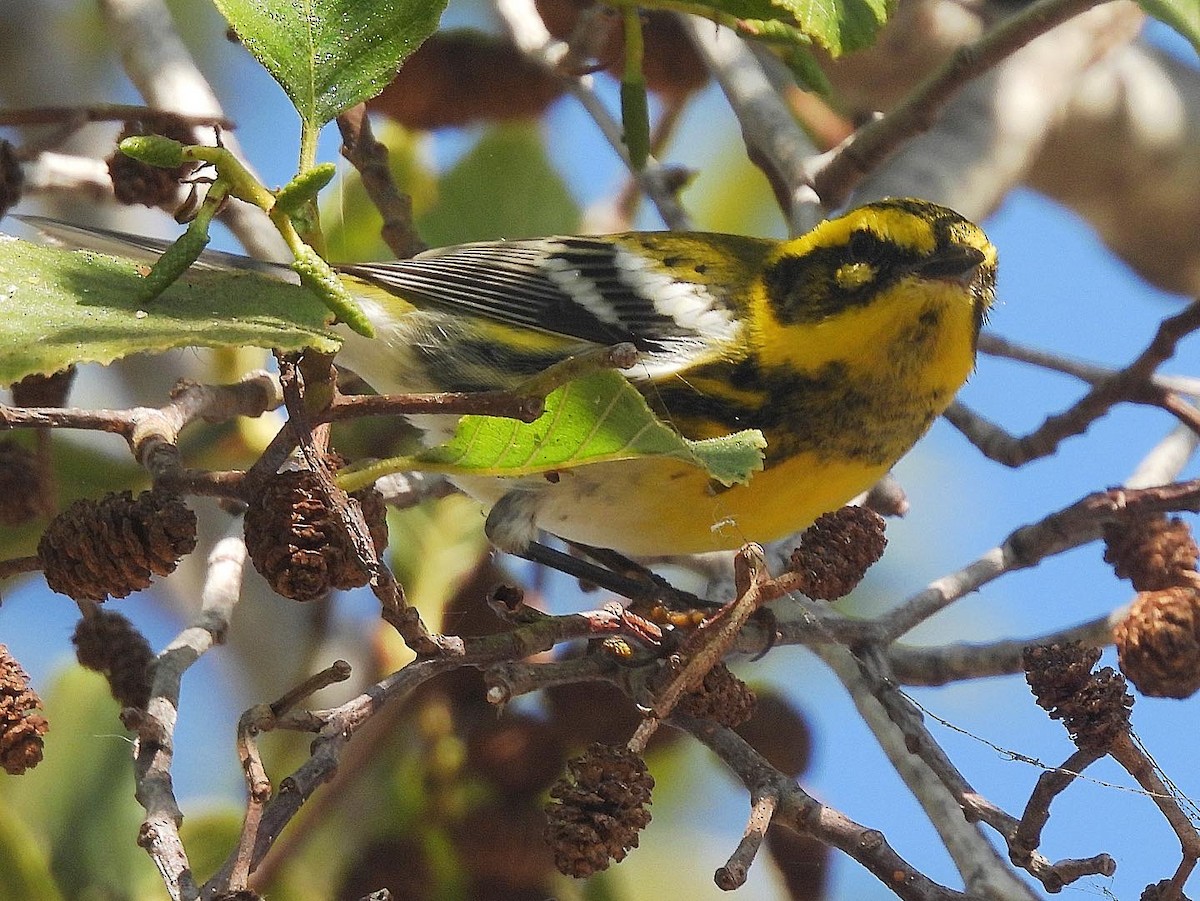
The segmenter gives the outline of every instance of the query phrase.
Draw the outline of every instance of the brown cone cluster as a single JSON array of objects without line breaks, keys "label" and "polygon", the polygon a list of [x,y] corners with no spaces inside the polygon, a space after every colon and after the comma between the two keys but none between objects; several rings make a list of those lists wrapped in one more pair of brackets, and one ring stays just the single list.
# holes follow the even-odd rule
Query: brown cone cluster
[{"label": "brown cone cluster", "polygon": [[108,680],[112,696],[124,707],[145,708],[149,700],[151,685],[149,667],[154,658],[153,651],[145,638],[126,617],[117,611],[96,609],[84,616],[77,625],[71,640],[76,647],[76,657],[81,666],[100,673]]},{"label": "brown cone cluster", "polygon": [[[195,169],[195,164],[189,162],[174,168],[162,168],[133,159],[117,149],[106,160],[117,201],[126,205],[165,206],[174,203],[180,183]],[[157,134],[186,144],[194,143],[192,130],[182,120],[164,113],[147,122],[126,122],[117,139],[118,143],[128,137],[151,134]]]},{"label": "brown cone cluster", "polygon": [[1134,515],[1106,524],[1103,532],[1105,543],[1104,560],[1112,565],[1118,578],[1129,579],[1137,591],[1152,591],[1189,583],[1194,577],[1200,552],[1192,536],[1189,526],[1178,517],[1170,518],[1160,515]]},{"label": "brown cone cluster", "polygon": [[77,600],[104,601],[107,597],[122,598],[149,585],[152,575],[165,576],[172,572],[181,558],[196,547],[196,517],[178,495],[156,489],[142,492],[135,500],[130,492],[111,493],[98,501],[87,499],[77,500],[52,520],[39,542],[38,551],[49,588]]},{"label": "brown cone cluster", "polygon": [[10,775],[19,775],[38,764],[43,758],[43,737],[49,729],[49,724],[45,717],[36,712],[41,706],[40,698],[28,683],[28,676],[18,662],[10,654],[6,646],[0,644],[0,766]]},{"label": "brown cone cluster", "polygon": [[1112,629],[1122,671],[1143,695],[1186,699],[1200,689],[1200,583],[1196,569],[1200,551],[1187,524],[1178,518],[1140,515],[1127,517],[1105,526],[1105,561],[1113,565],[1117,577],[1130,579],[1139,592],[1125,617]]},{"label": "brown cone cluster", "polygon": [[[354,551],[347,531],[336,511],[330,508],[325,487],[317,474],[307,469],[279,473],[264,481],[249,503],[244,522],[246,545],[255,567],[280,595],[299,601],[310,601],[324,596],[334,589],[351,589],[368,583],[371,574]],[[376,553],[383,553],[387,540],[385,506],[381,495],[372,487],[351,495],[361,505]]]},{"label": "brown cone cluster", "polygon": [[556,867],[564,874],[582,879],[607,868],[612,861],[622,861],[630,849],[638,846],[638,832],[650,822],[651,816],[646,807],[650,802],[654,782],[641,758],[625,749],[593,743],[583,755],[567,762],[567,774],[550,789],[551,802],[547,807],[546,841],[554,853]]},{"label": "brown cone cluster", "polygon": [[367,105],[407,127],[421,129],[468,125],[476,121],[506,121],[539,116],[564,90],[562,82],[546,69],[522,53],[511,41],[472,31],[449,31],[435,34],[407,59],[393,81]]},{"label": "brown cone cluster", "polygon": [[[744,723],[754,715],[756,704],[755,693],[721,661],[709,670],[700,686],[682,695],[677,705],[678,710],[694,717],[706,719],[730,728],[734,728]],[[669,666],[665,672],[674,670]]]},{"label": "brown cone cluster", "polygon": [[868,569],[881,557],[886,546],[885,521],[875,512],[863,507],[846,506],[838,510],[824,514],[805,530],[801,537],[801,544],[791,555],[791,570],[804,578],[803,593],[815,600],[835,600],[849,594],[860,582]]},{"label": "brown cone cluster", "polygon": [[1124,677],[1108,666],[1093,673],[1092,668],[1102,654],[1098,648],[1084,646],[1077,641],[1025,648],[1023,659],[1027,680],[1039,706],[1048,711],[1052,719],[1061,720],[1075,744],[1082,750],[1106,751],[1120,734],[1128,730],[1133,698],[1127,691]]},{"label": "brown cone cluster", "polygon": [[1121,669],[1142,694],[1154,697],[1187,698],[1200,689],[1200,602],[1194,587],[1177,586],[1160,590],[1140,592],[1126,615],[1112,630]]}]

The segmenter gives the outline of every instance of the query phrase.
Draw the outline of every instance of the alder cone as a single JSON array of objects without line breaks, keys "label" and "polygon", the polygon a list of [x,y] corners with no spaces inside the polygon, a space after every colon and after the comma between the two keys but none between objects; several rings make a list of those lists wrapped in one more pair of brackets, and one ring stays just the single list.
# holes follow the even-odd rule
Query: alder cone
[{"label": "alder cone", "polygon": [[1187,698],[1200,689],[1200,598],[1193,587],[1176,586],[1156,591],[1144,591],[1139,594],[1125,618],[1115,626],[1113,632],[1122,671],[1142,694],[1156,697]]},{"label": "alder cone", "polygon": [[814,600],[836,600],[850,593],[861,581],[870,567],[880,559],[886,547],[885,522],[880,515],[863,507],[848,505],[837,510],[823,514],[802,533],[800,546],[793,551],[790,562],[791,569],[805,579],[801,591]]},{"label": "alder cone", "polygon": [[41,699],[29,684],[27,675],[17,660],[12,657],[5,645],[0,644],[0,765],[9,775],[20,775],[37,765],[43,758],[43,737],[50,727],[46,718],[37,712],[41,705]]},{"label": "alder cone", "polygon": [[650,822],[651,816],[646,807],[650,802],[654,781],[640,757],[623,748],[593,744],[584,754],[567,762],[567,773],[550,790],[551,803],[546,806],[547,822],[544,836],[553,853],[558,871],[575,878],[585,878],[608,867],[612,861],[620,862],[638,843],[638,833]]},{"label": "alder cone", "polygon": [[135,499],[129,491],[111,493],[100,500],[82,499],[76,501],[51,521],[39,542],[38,550],[48,587],[77,600],[103,601],[108,597],[120,598],[149,586],[152,575],[164,576],[173,572],[179,560],[195,548],[197,519],[179,495],[156,489],[143,492]]},{"label": "alder cone", "polygon": [[1076,746],[1083,750],[1106,751],[1120,734],[1128,730],[1133,698],[1126,690],[1127,684],[1124,676],[1107,666],[1093,672],[1092,668],[1102,655],[1100,649],[1077,642],[1060,642],[1055,644],[1026,647],[1022,653],[1027,682],[1039,705],[1049,713],[1050,717],[1061,721]]},{"label": "alder cone", "polygon": [[1155,514],[1127,516],[1105,525],[1103,532],[1105,543],[1104,560],[1112,565],[1118,578],[1129,579],[1138,592],[1151,592],[1179,585],[1197,584],[1196,564],[1200,554],[1189,525],[1179,518]]},{"label": "alder cone", "polygon": [[[366,585],[370,579],[370,573],[356,555],[345,526],[338,514],[329,505],[324,484],[317,474],[308,470],[295,470],[278,473],[265,480],[249,501],[244,521],[244,532],[247,550],[256,569],[278,594],[303,603],[325,596],[333,589],[345,590]],[[353,495],[360,501],[376,553],[381,553],[386,545],[387,535],[382,498],[373,487]]]}]

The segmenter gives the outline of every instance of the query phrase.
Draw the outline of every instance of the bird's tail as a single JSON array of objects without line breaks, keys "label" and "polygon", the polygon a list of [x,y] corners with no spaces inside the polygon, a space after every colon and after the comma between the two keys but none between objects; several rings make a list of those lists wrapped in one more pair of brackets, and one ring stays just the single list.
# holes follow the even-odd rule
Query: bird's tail
[{"label": "bird's tail", "polygon": [[[146,237],[118,231],[74,224],[47,217],[27,215],[13,217],[39,232],[48,242],[71,249],[86,250],[149,263],[153,263],[172,242],[168,240]],[[193,265],[203,268],[226,270],[232,269],[253,271],[290,281],[297,281],[289,267],[285,264],[257,260],[243,255],[211,250],[205,250]]]}]

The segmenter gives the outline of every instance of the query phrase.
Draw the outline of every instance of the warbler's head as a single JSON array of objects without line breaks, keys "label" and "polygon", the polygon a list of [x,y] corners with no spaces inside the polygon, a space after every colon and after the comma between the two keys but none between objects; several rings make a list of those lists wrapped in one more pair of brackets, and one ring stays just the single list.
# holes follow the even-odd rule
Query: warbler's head
[{"label": "warbler's head", "polygon": [[[842,216],[824,222],[801,237],[784,243],[768,263],[763,282],[774,317],[783,325],[813,324],[854,310],[882,303],[913,304],[933,295],[968,302],[976,335],[984,321],[994,296],[997,252],[979,227],[948,208],[921,199],[886,199],[854,209]],[[949,284],[955,291],[935,290]]]}]

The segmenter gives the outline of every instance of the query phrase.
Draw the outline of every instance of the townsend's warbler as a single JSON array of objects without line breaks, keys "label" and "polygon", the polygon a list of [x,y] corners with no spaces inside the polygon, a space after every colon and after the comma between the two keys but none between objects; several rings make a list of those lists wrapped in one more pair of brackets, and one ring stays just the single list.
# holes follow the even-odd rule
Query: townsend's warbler
[{"label": "townsend's warbler", "polygon": [[[380,392],[435,390],[474,391],[510,387],[565,357],[599,346],[632,341],[640,360],[627,374],[659,416],[689,438],[709,438],[753,427],[767,438],[765,468],[743,485],[716,487],[703,469],[669,457],[649,457],[579,466],[555,474],[509,478],[454,477],[462,489],[489,505],[488,534],[501,548],[521,549],[543,529],[567,539],[633,554],[684,554],[736,547],[749,540],[766,541],[797,531],[872,485],[919,439],[951,400],[973,368],[977,336],[994,296],[996,251],[979,228],[945,206],[902,198],[865,205],[786,242],[704,233],[642,233],[474,243],[429,251],[409,260],[337,267],[377,330],[376,340],[348,333],[338,358]],[[440,439],[454,422],[436,416],[417,423]],[[209,262],[290,271],[221,254]]]}]

